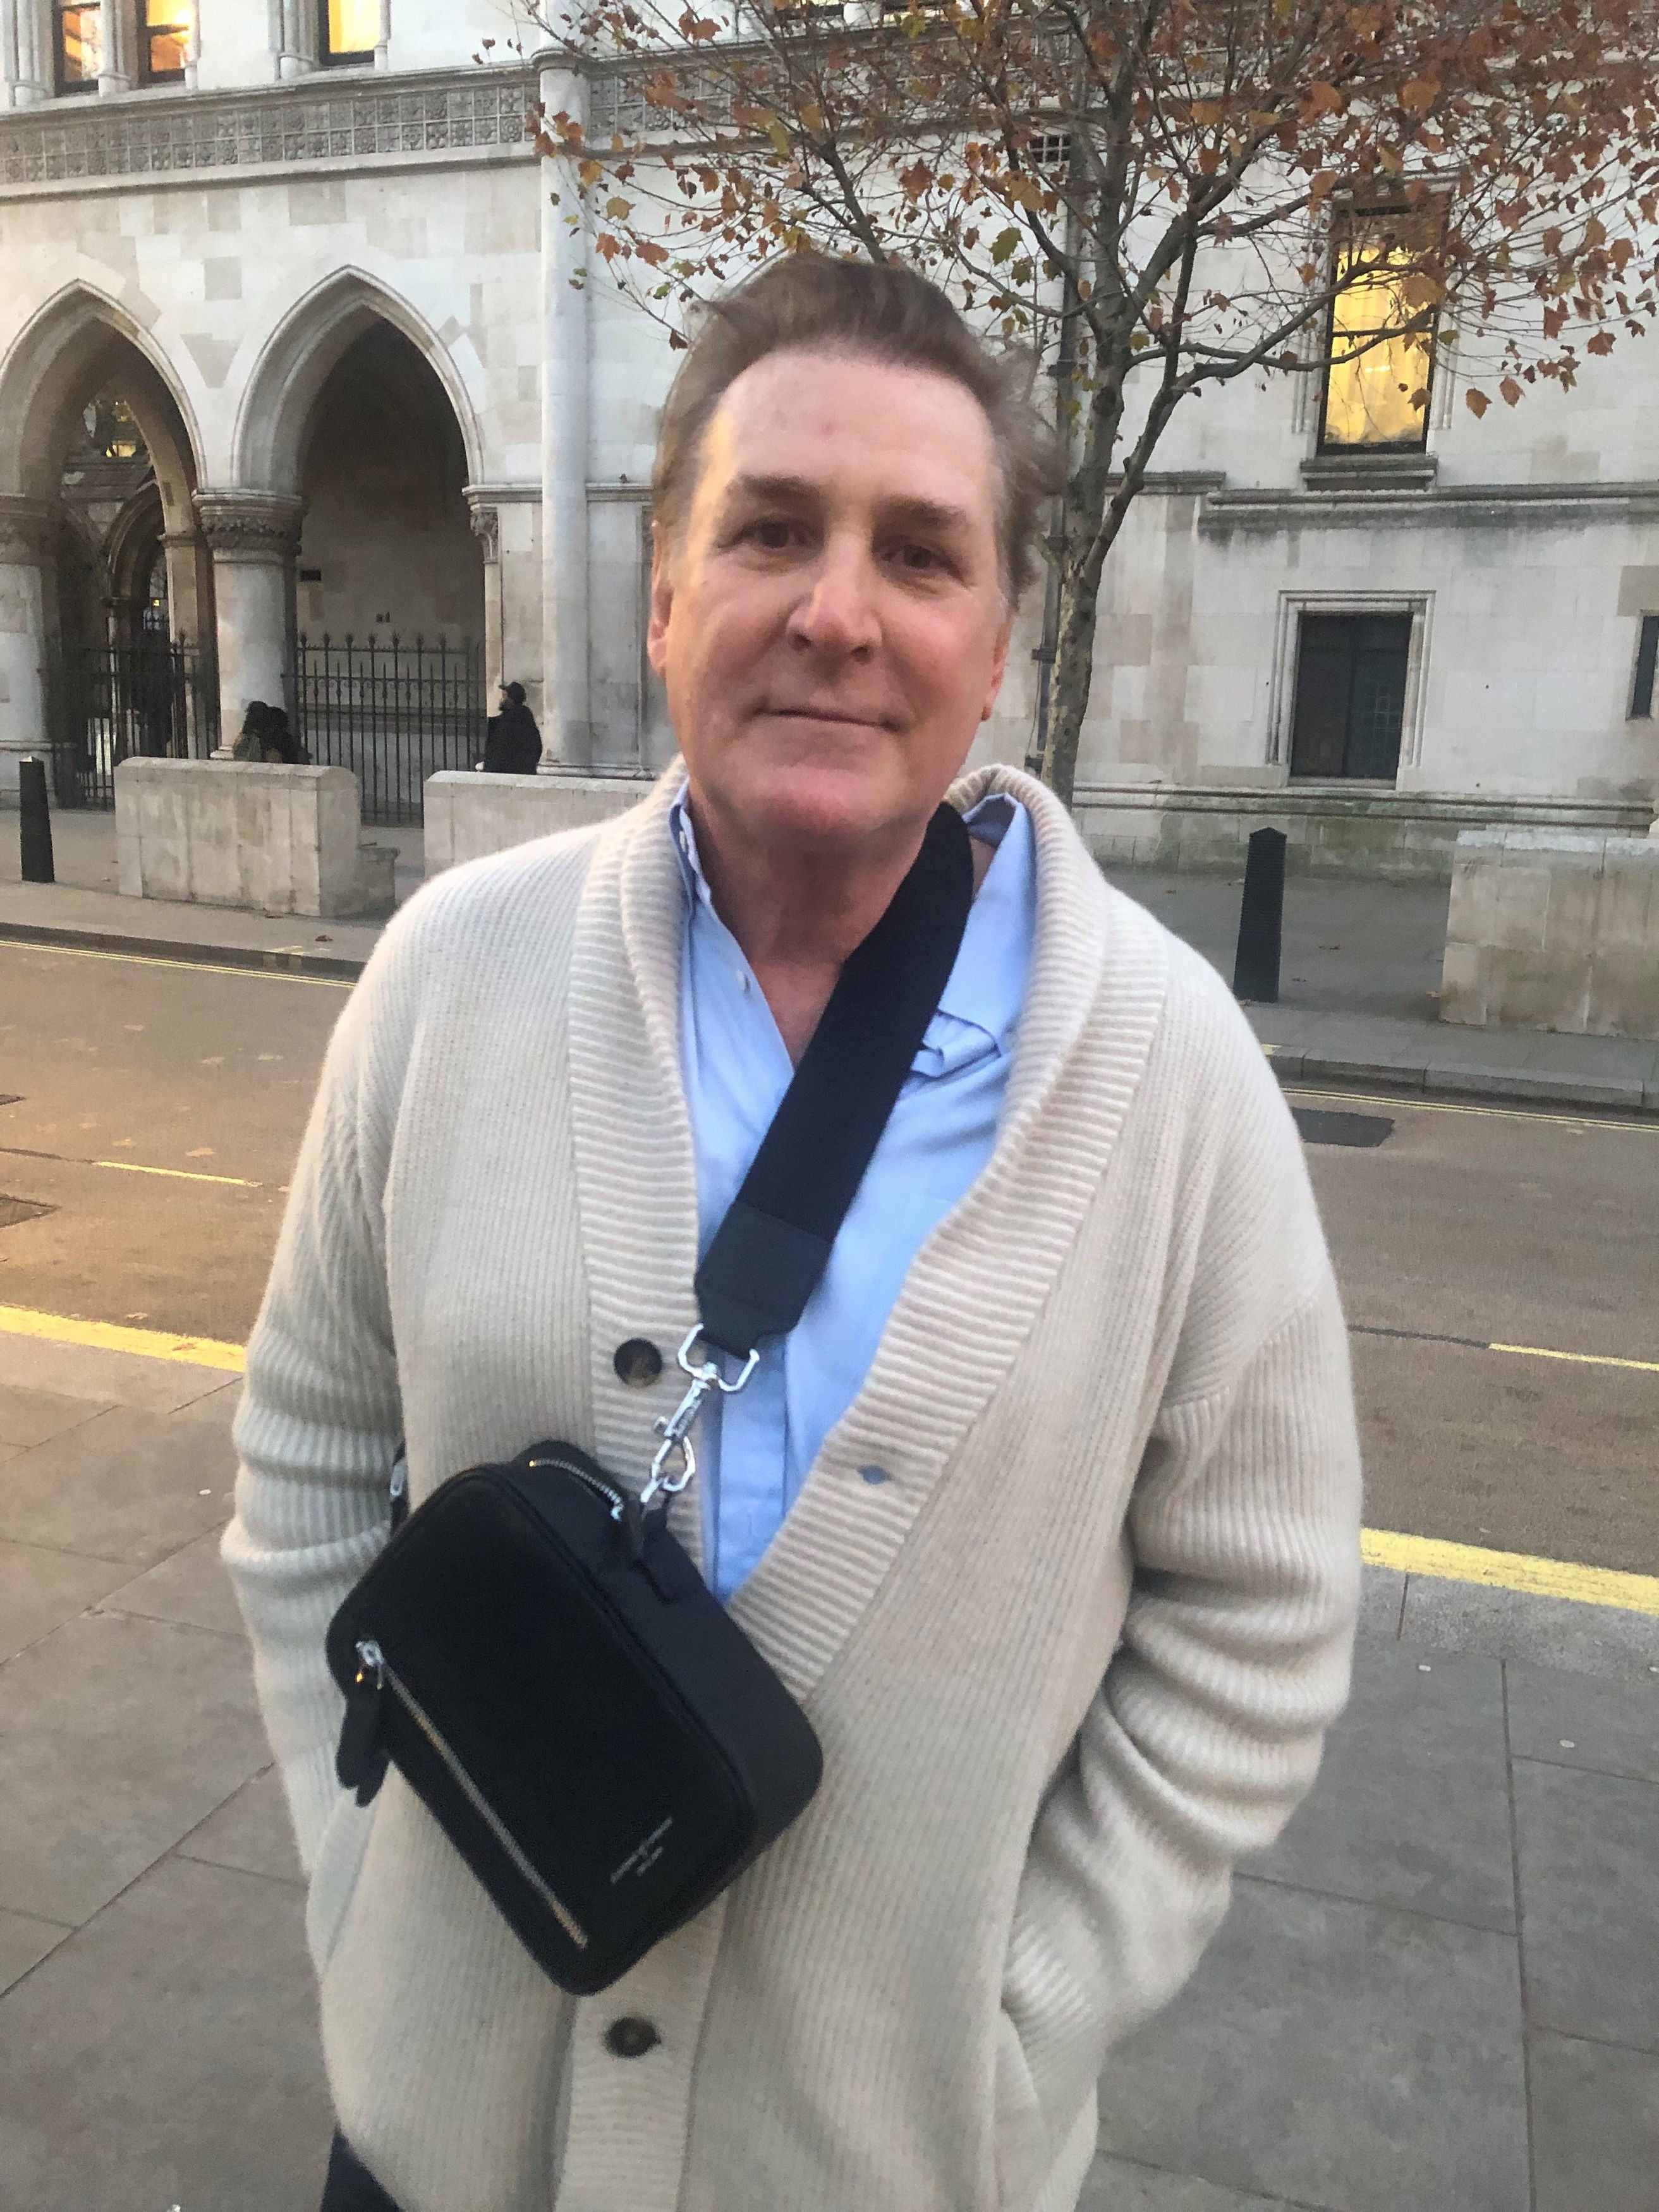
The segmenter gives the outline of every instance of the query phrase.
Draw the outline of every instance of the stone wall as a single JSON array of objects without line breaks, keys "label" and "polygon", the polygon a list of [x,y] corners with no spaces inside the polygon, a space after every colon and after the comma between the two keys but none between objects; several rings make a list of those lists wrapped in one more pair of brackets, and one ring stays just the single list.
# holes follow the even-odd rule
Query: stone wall
[{"label": "stone wall", "polygon": [[1586,1034],[1659,1037],[1659,838],[1510,829],[1465,833],[1457,842],[1441,998],[1442,1019],[1468,1024],[1506,1024]]},{"label": "stone wall", "polygon": [[1079,787],[1074,816],[1091,850],[1105,865],[1228,872],[1242,871],[1249,834],[1267,825],[1285,833],[1287,871],[1295,873],[1366,876],[1391,880],[1449,880],[1462,834],[1472,829],[1510,827],[1597,833],[1644,831],[1652,813],[1650,805],[1504,799],[1478,794],[1403,793],[1383,787],[1297,786],[1264,779],[1261,783],[1187,787],[1141,784]]}]

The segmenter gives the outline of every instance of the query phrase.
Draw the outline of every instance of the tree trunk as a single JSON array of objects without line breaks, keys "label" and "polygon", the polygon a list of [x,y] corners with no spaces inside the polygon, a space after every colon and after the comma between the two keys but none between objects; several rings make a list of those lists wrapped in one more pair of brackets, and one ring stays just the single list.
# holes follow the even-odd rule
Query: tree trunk
[{"label": "tree trunk", "polygon": [[1098,592],[1105,557],[1121,525],[1121,514],[1109,515],[1109,471],[1122,415],[1121,391],[1109,380],[1094,390],[1085,422],[1083,457],[1068,485],[1066,539],[1062,554],[1054,660],[1050,668],[1047,743],[1042,778],[1068,809],[1073,804],[1079,737],[1091,695],[1097,620]]}]

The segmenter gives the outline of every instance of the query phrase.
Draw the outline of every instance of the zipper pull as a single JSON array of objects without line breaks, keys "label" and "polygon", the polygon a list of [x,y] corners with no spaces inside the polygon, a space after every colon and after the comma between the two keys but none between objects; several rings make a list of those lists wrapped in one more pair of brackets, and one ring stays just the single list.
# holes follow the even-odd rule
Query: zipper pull
[{"label": "zipper pull", "polygon": [[392,1467],[389,1487],[391,1533],[396,1534],[406,1518],[410,1509],[406,1447],[400,1440]]},{"label": "zipper pull", "polygon": [[358,1669],[346,1697],[346,1707],[336,1759],[337,1776],[343,1787],[356,1790],[357,1804],[366,1806],[372,1801],[384,1778],[389,1755],[380,1741],[380,1724],[385,1684],[383,1656],[377,1643],[365,1639],[357,1644]]}]

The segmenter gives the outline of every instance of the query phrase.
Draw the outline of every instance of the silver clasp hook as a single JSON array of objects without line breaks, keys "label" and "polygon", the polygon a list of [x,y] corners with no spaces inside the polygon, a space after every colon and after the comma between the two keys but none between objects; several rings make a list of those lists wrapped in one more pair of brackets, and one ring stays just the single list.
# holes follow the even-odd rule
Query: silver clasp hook
[{"label": "silver clasp hook", "polygon": [[[700,1325],[690,1331],[679,1348],[677,1364],[692,1381],[674,1412],[656,1420],[654,1431],[663,1440],[653,1460],[649,1477],[639,1498],[641,1510],[648,1508],[659,1495],[674,1496],[684,1491],[696,1475],[696,1461],[690,1434],[708,1398],[715,1391],[730,1395],[741,1389],[752,1376],[758,1361],[759,1351],[751,1349],[737,1379],[728,1382],[722,1378],[717,1362],[712,1359],[694,1363],[690,1353],[702,1333]],[[680,1456],[680,1469],[671,1475],[668,1464],[677,1452]]]}]

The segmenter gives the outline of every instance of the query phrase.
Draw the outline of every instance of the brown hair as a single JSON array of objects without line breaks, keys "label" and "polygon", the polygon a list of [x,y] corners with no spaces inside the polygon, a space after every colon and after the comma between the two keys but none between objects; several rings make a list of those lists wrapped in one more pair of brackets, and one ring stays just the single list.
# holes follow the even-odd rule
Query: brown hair
[{"label": "brown hair", "polygon": [[745,369],[775,350],[800,349],[854,354],[944,374],[963,386],[981,405],[992,433],[1002,480],[997,534],[1006,588],[1015,601],[1032,578],[1042,501],[1063,482],[1063,460],[1057,437],[1031,402],[1035,356],[1012,348],[994,351],[974,333],[941,289],[904,266],[833,260],[801,253],[778,260],[708,305],[663,410],[653,477],[653,516],[668,531],[678,527],[695,485],[702,435],[727,388]]}]

